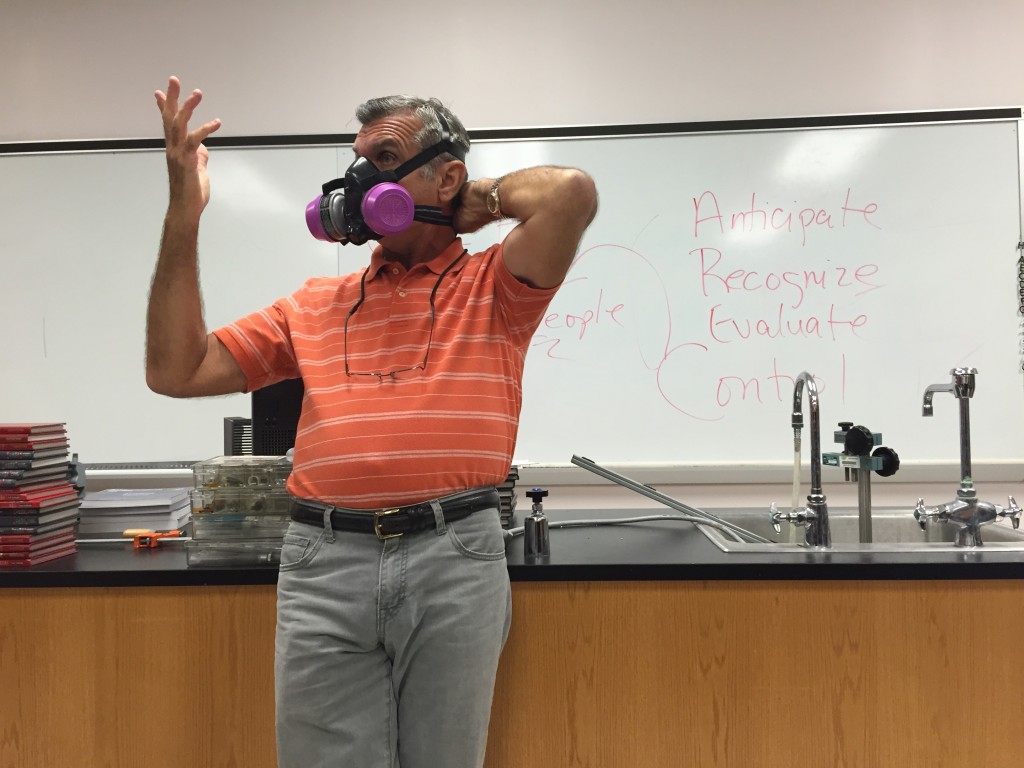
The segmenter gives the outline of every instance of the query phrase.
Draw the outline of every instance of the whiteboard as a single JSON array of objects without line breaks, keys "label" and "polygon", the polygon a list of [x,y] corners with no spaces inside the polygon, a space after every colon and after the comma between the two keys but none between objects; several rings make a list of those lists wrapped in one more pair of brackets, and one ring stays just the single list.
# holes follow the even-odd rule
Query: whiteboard
[{"label": "whiteboard", "polygon": [[[528,354],[517,461],[565,465],[575,452],[603,463],[714,466],[784,463],[791,459],[792,378],[807,369],[820,381],[823,450],[831,450],[836,422],[853,421],[881,433],[907,464],[958,461],[957,403],[950,395],[936,395],[934,418],[921,418],[924,387],[949,381],[949,369],[965,364],[980,370],[971,410],[974,464],[1019,462],[1024,416],[1016,278],[1021,222],[1018,123],[1013,120],[475,142],[468,162],[473,176],[494,176],[533,164],[579,166],[595,176],[602,203],[565,284],[552,303]],[[145,307],[166,200],[163,153],[151,151],[0,156],[0,237],[6,298],[0,307],[6,373],[0,384],[0,421],[65,420],[74,448],[88,464],[206,459],[223,451],[223,417],[249,415],[248,396],[177,401],[147,391],[143,370]],[[210,149],[213,192],[200,232],[201,275],[208,327],[215,328],[291,292],[309,276],[350,272],[365,263],[370,249],[324,245],[308,236],[302,216],[305,204],[352,160],[346,146]],[[501,238],[512,224],[502,222],[465,238],[472,251]]]}]

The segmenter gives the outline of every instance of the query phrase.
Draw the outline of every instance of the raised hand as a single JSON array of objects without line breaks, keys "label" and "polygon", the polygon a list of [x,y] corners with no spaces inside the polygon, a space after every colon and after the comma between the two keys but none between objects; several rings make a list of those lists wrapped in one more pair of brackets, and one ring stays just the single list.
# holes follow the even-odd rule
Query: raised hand
[{"label": "raised hand", "polygon": [[170,190],[169,209],[186,215],[199,216],[210,199],[210,184],[207,170],[208,152],[202,142],[221,126],[220,119],[211,120],[190,132],[188,125],[196,108],[202,99],[202,93],[196,88],[180,106],[178,102],[181,91],[180,81],[173,76],[169,79],[167,92],[155,91],[155,98],[162,117],[166,146],[166,154]]}]

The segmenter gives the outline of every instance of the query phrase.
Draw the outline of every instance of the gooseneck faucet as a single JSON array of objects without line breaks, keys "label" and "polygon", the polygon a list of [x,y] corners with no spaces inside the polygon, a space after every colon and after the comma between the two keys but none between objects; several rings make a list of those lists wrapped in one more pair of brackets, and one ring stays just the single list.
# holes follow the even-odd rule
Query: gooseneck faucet
[{"label": "gooseneck faucet", "polygon": [[807,525],[805,540],[809,546],[831,547],[831,535],[826,500],[822,486],[819,397],[816,383],[812,375],[805,370],[795,380],[793,400],[792,427],[794,431],[794,448],[798,456],[801,445],[801,432],[804,423],[803,408],[803,393],[806,388],[810,413],[811,488],[806,507],[786,514],[773,510],[771,514],[772,521],[778,531],[781,520]]},{"label": "gooseneck faucet", "polygon": [[966,490],[973,489],[970,431],[970,400],[975,392],[977,369],[958,367],[950,371],[952,378],[951,383],[929,385],[924,392],[922,412],[923,417],[932,417],[934,412],[932,401],[935,393],[951,393],[957,398],[959,405],[960,453],[961,473],[961,489]]},{"label": "gooseneck faucet", "polygon": [[933,520],[948,522],[957,525],[956,544],[960,546],[982,546],[981,526],[1001,518],[1009,518],[1014,528],[1018,528],[1023,511],[1011,496],[1005,509],[977,498],[972,475],[969,403],[975,392],[976,368],[960,367],[951,370],[952,382],[947,384],[934,384],[927,387],[924,393],[922,415],[928,417],[933,415],[932,399],[935,392],[950,392],[958,399],[959,409],[961,481],[956,497],[952,502],[934,507],[926,507],[923,500],[919,498],[913,514],[923,529]]}]

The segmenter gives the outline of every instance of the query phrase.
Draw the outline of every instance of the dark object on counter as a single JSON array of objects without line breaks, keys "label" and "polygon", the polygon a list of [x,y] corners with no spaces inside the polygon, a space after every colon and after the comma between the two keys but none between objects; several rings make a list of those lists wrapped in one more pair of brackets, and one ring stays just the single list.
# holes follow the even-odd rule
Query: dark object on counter
[{"label": "dark object on counter", "polygon": [[253,392],[251,396],[252,414],[251,418],[252,452],[256,456],[284,455],[294,447],[304,392],[304,385],[301,378],[285,380]]},{"label": "dark object on counter", "polygon": [[549,527],[548,520],[544,514],[541,500],[548,495],[548,491],[540,488],[534,488],[525,493],[533,502],[531,515],[524,520],[524,552],[527,558],[536,558],[550,556]]}]

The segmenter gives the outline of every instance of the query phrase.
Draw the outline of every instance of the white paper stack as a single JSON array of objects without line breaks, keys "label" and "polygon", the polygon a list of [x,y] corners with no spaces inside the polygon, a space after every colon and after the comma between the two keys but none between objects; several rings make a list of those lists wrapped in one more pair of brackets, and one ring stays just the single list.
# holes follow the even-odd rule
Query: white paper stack
[{"label": "white paper stack", "polygon": [[188,523],[191,513],[189,487],[181,488],[137,489],[110,489],[87,494],[80,507],[79,533],[84,534],[113,533],[119,535],[128,529],[144,529],[154,531],[166,531],[179,530]]}]

